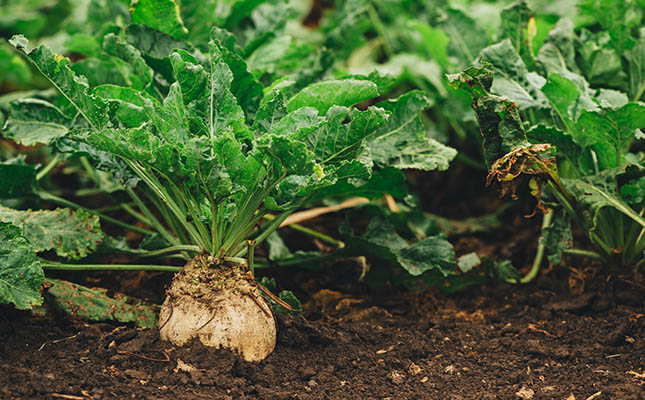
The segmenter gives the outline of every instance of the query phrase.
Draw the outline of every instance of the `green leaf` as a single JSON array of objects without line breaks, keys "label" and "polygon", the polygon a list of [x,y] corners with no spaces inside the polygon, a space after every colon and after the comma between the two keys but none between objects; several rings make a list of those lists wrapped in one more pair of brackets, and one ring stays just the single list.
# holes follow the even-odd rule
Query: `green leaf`
[{"label": "green leaf", "polygon": [[261,4],[265,0],[238,0],[236,1],[229,2],[231,5],[230,11],[227,15],[225,21],[223,25],[229,29],[237,27],[240,22],[243,19],[249,16],[254,9]]},{"label": "green leaf", "polygon": [[390,194],[396,199],[402,199],[408,194],[406,184],[405,186],[406,179],[404,174],[399,170],[395,168],[385,168],[375,173],[365,181],[369,174],[363,165],[355,165],[354,175],[345,173],[340,175],[344,178],[333,185],[317,190],[316,194],[310,200],[314,201],[330,197],[365,197],[371,199],[381,198],[385,194]]},{"label": "green leaf", "polygon": [[412,20],[409,25],[421,35],[422,42],[424,46],[423,48],[427,54],[433,58],[442,68],[447,69],[451,67],[447,54],[447,49],[450,39],[444,32],[439,29],[434,28],[420,21]]},{"label": "green leaf", "polygon": [[90,321],[113,321],[123,323],[135,323],[139,328],[150,329],[156,325],[156,314],[155,307],[138,303],[133,304],[132,299],[118,292],[112,298],[106,294],[107,290],[100,288],[91,289],[71,282],[55,279],[47,279],[45,285],[46,289],[44,293],[48,300],[48,306],[52,306],[68,315],[77,318],[84,318]]},{"label": "green leaf", "polygon": [[386,123],[375,131],[368,139],[368,144],[372,158],[377,165],[384,166],[393,166],[400,169],[439,170],[446,170],[456,154],[455,150],[444,145],[433,139],[425,137],[426,129],[420,117],[421,113],[431,105],[429,100],[421,91],[412,91],[396,99],[382,102],[376,105],[388,111],[390,115]]},{"label": "green leaf", "polygon": [[71,125],[71,119],[64,115],[62,111],[52,104],[44,100],[27,98],[18,100],[11,103],[11,108],[10,115],[3,130],[3,136],[16,142],[23,145],[30,146],[41,143],[48,144],[55,139],[64,136],[68,131],[68,126]]},{"label": "green leaf", "polygon": [[70,158],[81,157],[87,157],[100,172],[109,174],[112,180],[126,187],[135,187],[140,179],[128,167],[123,160],[107,152],[99,150],[91,146],[87,142],[86,135],[69,135],[59,139],[54,142],[54,146],[58,152],[66,155]]},{"label": "green leaf", "polygon": [[532,50],[532,39],[536,32],[531,32],[530,19],[533,18],[532,12],[529,8],[526,0],[519,0],[507,8],[504,9],[501,14],[502,20],[498,33],[498,40],[509,39],[515,49],[529,69],[532,69],[535,62],[534,56]]},{"label": "green leaf", "polygon": [[19,35],[14,37],[9,41],[14,46],[25,53],[29,59],[74,106],[93,127],[97,129],[104,127],[108,121],[106,117],[106,104],[101,100],[90,93],[87,81],[83,76],[78,76],[70,69],[70,60],[57,54],[52,53],[50,49],[43,45],[29,51],[29,42],[23,36]]},{"label": "green leaf", "polygon": [[601,25],[611,38],[611,45],[620,55],[625,50],[629,50],[634,46],[634,42],[629,32],[629,27],[626,21],[626,16],[630,15],[628,2],[625,0],[583,0],[579,5],[581,12],[590,16]]},{"label": "green leaf", "polygon": [[32,165],[18,164],[12,164],[2,163],[0,166],[0,198],[13,198],[31,195],[36,187],[36,173],[35,169]]},{"label": "green leaf", "polygon": [[592,221],[591,229],[595,229],[598,224],[598,220],[601,210],[608,207],[613,208],[641,226],[645,228],[645,218],[642,217],[621,199],[614,194],[615,187],[609,188],[605,185],[605,181],[612,171],[607,171],[608,173],[603,174],[583,180],[579,179],[571,180],[562,180],[566,188],[573,196],[582,210],[588,210],[592,217]]},{"label": "green leaf", "polygon": [[230,89],[237,99],[238,102],[244,111],[248,120],[251,121],[259,106],[263,93],[263,87],[257,80],[248,70],[245,60],[238,54],[234,51],[234,43],[228,43],[221,40],[215,30],[213,41],[216,44],[210,44],[210,53],[218,52],[220,57],[228,66],[233,75]]},{"label": "green leaf", "polygon": [[103,238],[98,217],[81,210],[75,211],[63,208],[50,211],[46,210],[36,211],[19,211],[0,206],[0,221],[13,224],[21,229],[23,235],[29,242],[32,248],[37,252],[55,250],[57,255],[61,257],[76,259],[83,258],[94,251]]},{"label": "green leaf", "polygon": [[13,303],[19,310],[26,310],[43,303],[39,293],[44,277],[43,272],[35,252],[20,232],[18,228],[12,225],[0,222],[0,303]]},{"label": "green leaf", "polygon": [[85,55],[91,57],[98,57],[101,52],[101,46],[97,39],[93,36],[86,33],[75,33],[65,40],[64,45],[67,54],[74,53]]},{"label": "green leaf", "polygon": [[[231,70],[225,55],[234,56],[227,50],[222,52],[222,48],[214,44],[210,44],[210,74],[208,84],[208,115],[205,123],[212,137],[223,129],[233,129],[238,137],[251,136],[245,124],[245,115],[242,104],[255,108],[257,106],[255,102],[256,98],[255,89],[250,89],[245,98],[247,103],[241,103],[240,97],[236,97],[234,92],[236,79],[235,72]],[[237,89],[242,91],[247,85],[256,86],[247,79],[245,66],[233,63],[238,67],[237,72],[243,77],[238,81]],[[257,98],[258,103],[262,92],[261,88]]]},{"label": "green leaf", "polygon": [[558,21],[550,32],[547,39],[538,52],[538,59],[545,68],[548,73],[562,73],[566,70],[577,72],[577,67],[575,58],[576,54],[575,50],[576,38],[574,31],[574,25],[570,20],[563,18]]},{"label": "green leaf", "polygon": [[458,268],[462,273],[466,273],[470,271],[477,266],[481,265],[482,261],[479,257],[476,252],[471,252],[460,256],[457,260]]},{"label": "green leaf", "polygon": [[132,4],[131,11],[132,22],[138,24],[142,24],[178,39],[184,38],[189,33],[184,25],[180,15],[180,11],[177,3],[173,0],[137,0]]},{"label": "green leaf", "polygon": [[354,159],[359,154],[364,139],[368,138],[372,133],[386,122],[387,116],[382,108],[371,107],[364,111],[337,106],[333,106],[326,112],[326,123],[314,131],[299,138],[314,155],[317,162],[321,164],[334,163],[344,160]]},{"label": "green leaf", "polygon": [[0,85],[7,83],[19,86],[27,84],[31,79],[32,74],[28,64],[16,53],[14,49],[3,40],[0,40],[0,71],[4,71],[0,78]]},{"label": "green leaf", "polygon": [[148,100],[145,104],[144,108],[149,118],[159,133],[165,140],[168,144],[175,145],[186,142],[190,136],[190,130],[188,117],[179,83],[173,83],[170,87],[168,94],[161,105]]},{"label": "green leaf", "polygon": [[133,46],[139,51],[146,62],[154,71],[159,73],[167,80],[173,80],[173,72],[169,57],[171,53],[174,49],[190,49],[190,47],[186,42],[177,40],[168,35],[143,25],[130,25],[126,31],[126,39],[129,44]]},{"label": "green leaf", "polygon": [[108,34],[103,39],[103,49],[106,53],[122,60],[128,64],[132,70],[132,74],[129,75],[130,79],[129,86],[133,89],[142,90],[151,85],[153,78],[153,72],[149,66],[145,63],[140,51],[133,46],[127,43],[124,39],[112,34]]},{"label": "green leaf", "polygon": [[455,252],[451,243],[439,236],[432,236],[423,239],[399,251],[397,258],[403,268],[405,268],[412,276],[418,276],[429,270],[437,269],[447,276],[449,271],[455,268]]},{"label": "green leaf", "polygon": [[541,90],[545,95],[564,124],[568,132],[572,132],[572,128],[577,120],[578,108],[577,110],[578,102],[577,101],[580,95],[578,91],[577,87],[574,83],[558,74],[552,73],[548,75],[547,81]]},{"label": "green leaf", "polygon": [[449,61],[460,69],[468,66],[476,60],[478,55],[488,44],[488,36],[485,30],[480,27],[475,21],[461,11],[452,8],[445,11],[446,18],[440,21],[438,27],[444,31],[449,39],[449,43],[446,49]]},{"label": "green leaf", "polygon": [[571,229],[571,218],[563,208],[558,208],[550,211],[554,213],[551,224],[542,230],[542,235],[539,241],[543,241],[548,255],[548,259],[551,264],[556,265],[560,263],[563,251],[572,247],[573,239]]},{"label": "green leaf", "polygon": [[277,312],[282,312],[291,314],[295,315],[299,315],[303,310],[302,304],[299,300],[290,290],[284,290],[280,292],[278,297],[283,301],[291,306],[292,310],[290,311],[279,305],[274,306]]},{"label": "green leaf", "polygon": [[365,42],[364,33],[370,29],[372,25],[368,16],[368,3],[364,0],[349,0],[341,3],[338,7],[334,7],[334,13],[328,16],[323,22],[322,30],[326,33],[324,46],[334,51],[340,57],[348,56],[352,50],[360,46]]},{"label": "green leaf", "polygon": [[632,180],[627,184],[621,186],[620,191],[621,195],[625,200],[629,204],[633,206],[637,206],[645,203],[645,177],[640,177],[642,178]]},{"label": "green leaf", "polygon": [[293,255],[292,254],[280,235],[276,230],[268,236],[266,240],[266,244],[269,250],[268,259],[274,261],[287,258]]},{"label": "green leaf", "polygon": [[377,85],[370,81],[351,79],[344,80],[330,80],[316,83],[307,87],[291,98],[287,103],[287,111],[293,111],[302,107],[315,107],[323,116],[333,106],[344,106],[348,107],[356,104],[360,102],[374,98],[379,95]]},{"label": "green leaf", "polygon": [[93,94],[109,102],[115,103],[117,107],[116,117],[125,127],[139,127],[142,123],[147,122],[149,118],[144,109],[146,103],[144,99],[148,98],[151,102],[153,100],[144,93],[128,87],[124,87],[113,85],[99,85],[92,90]]},{"label": "green leaf", "polygon": [[588,81],[594,84],[618,83],[625,78],[625,74],[624,69],[620,55],[610,46],[610,39],[608,33],[603,31],[596,34],[592,34],[583,30],[578,40],[580,44],[576,49],[579,54],[579,63],[580,67]]},{"label": "green leaf", "polygon": [[573,139],[583,147],[592,147],[596,154],[601,169],[609,169],[619,166],[626,151],[625,144],[634,137],[636,130],[645,126],[645,106],[637,103],[630,103],[616,110],[609,109],[598,112],[583,111],[576,125]]},{"label": "green leaf", "polygon": [[175,77],[181,88],[182,94],[185,104],[187,104],[205,94],[208,79],[208,75],[204,68],[195,57],[185,50],[177,49],[170,54],[170,59]]},{"label": "green leaf", "polygon": [[625,53],[625,58],[627,59],[629,67],[628,71],[629,83],[629,90],[630,98],[634,101],[640,101],[645,93],[645,29],[641,29],[640,37],[633,48],[629,51]]},{"label": "green leaf", "polygon": [[308,149],[302,149],[299,141],[287,136],[265,135],[256,141],[257,148],[264,152],[269,153],[271,157],[278,161],[289,174],[302,175],[310,175],[314,173],[314,153]]},{"label": "green leaf", "polygon": [[370,258],[401,267],[413,276],[418,276],[428,271],[439,270],[445,277],[456,266],[455,253],[451,244],[439,236],[428,237],[410,245],[399,235],[391,224],[381,217],[371,219],[366,231],[360,237],[355,235],[347,223],[343,224],[340,229],[345,238],[346,248],[342,251],[349,255],[366,255]]},{"label": "green leaf", "polygon": [[548,143],[555,147],[555,150],[558,156],[565,158],[574,165],[578,165],[578,160],[581,154],[582,149],[574,140],[572,134],[561,130],[555,127],[547,126],[543,124],[539,124],[530,128],[527,134],[529,141],[534,144]]},{"label": "green leaf", "polygon": [[546,107],[546,100],[539,89],[544,83],[544,78],[535,73],[529,72],[524,62],[513,46],[509,39],[507,39],[499,43],[490,46],[482,50],[480,54],[480,59],[493,65],[491,69],[495,76],[491,91],[496,94],[507,97],[516,103],[522,109],[533,107],[538,107],[542,108]]}]

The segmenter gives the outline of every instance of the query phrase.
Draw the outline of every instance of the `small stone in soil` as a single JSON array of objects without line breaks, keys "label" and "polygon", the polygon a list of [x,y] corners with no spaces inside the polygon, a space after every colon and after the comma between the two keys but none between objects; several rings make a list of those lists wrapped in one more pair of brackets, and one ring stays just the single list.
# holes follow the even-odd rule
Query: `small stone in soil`
[{"label": "small stone in soil", "polygon": [[392,370],[389,377],[392,382],[393,383],[397,385],[398,385],[404,382],[404,374],[399,371],[395,370]]}]

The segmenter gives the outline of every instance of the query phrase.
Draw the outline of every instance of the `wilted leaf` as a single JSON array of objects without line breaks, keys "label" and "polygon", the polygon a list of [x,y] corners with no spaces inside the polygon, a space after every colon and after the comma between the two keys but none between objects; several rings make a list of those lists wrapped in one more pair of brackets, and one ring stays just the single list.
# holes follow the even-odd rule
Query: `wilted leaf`
[{"label": "wilted leaf", "polygon": [[55,279],[47,279],[45,294],[50,304],[68,315],[79,318],[85,318],[91,321],[111,321],[125,323],[133,323],[142,328],[153,328],[156,323],[156,314],[155,307],[141,304],[120,293],[116,293],[113,298],[107,296],[105,289],[91,289],[71,282]]}]

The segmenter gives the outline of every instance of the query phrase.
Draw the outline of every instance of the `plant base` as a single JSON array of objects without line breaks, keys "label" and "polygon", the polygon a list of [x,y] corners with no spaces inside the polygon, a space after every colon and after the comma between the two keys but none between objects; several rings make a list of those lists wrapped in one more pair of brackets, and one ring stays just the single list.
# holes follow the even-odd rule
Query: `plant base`
[{"label": "plant base", "polygon": [[276,323],[270,307],[264,300],[254,283],[244,276],[244,272],[240,267],[208,266],[205,256],[198,256],[189,262],[175,277],[166,294],[166,298],[159,315],[161,338],[179,346],[183,345],[194,338],[198,338],[206,346],[227,348],[239,353],[246,361],[259,361],[265,359],[274,349],[276,342]]}]

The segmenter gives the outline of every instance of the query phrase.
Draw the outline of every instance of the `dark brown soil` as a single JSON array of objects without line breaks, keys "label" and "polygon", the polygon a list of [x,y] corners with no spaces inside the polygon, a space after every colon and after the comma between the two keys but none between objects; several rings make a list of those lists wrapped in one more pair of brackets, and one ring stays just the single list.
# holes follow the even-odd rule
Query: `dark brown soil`
[{"label": "dark brown soil", "polygon": [[244,362],[229,352],[205,348],[198,343],[179,349],[159,340],[157,330],[140,331],[126,326],[37,317],[0,307],[0,399],[307,399],[597,399],[645,399],[645,330],[644,291],[634,283],[613,278],[605,286],[577,295],[570,293],[566,270],[556,271],[527,287],[501,286],[471,290],[467,293],[449,296],[433,291],[418,294],[350,296],[324,289],[310,296],[305,317],[280,315],[278,347],[266,361],[255,364]]}]

